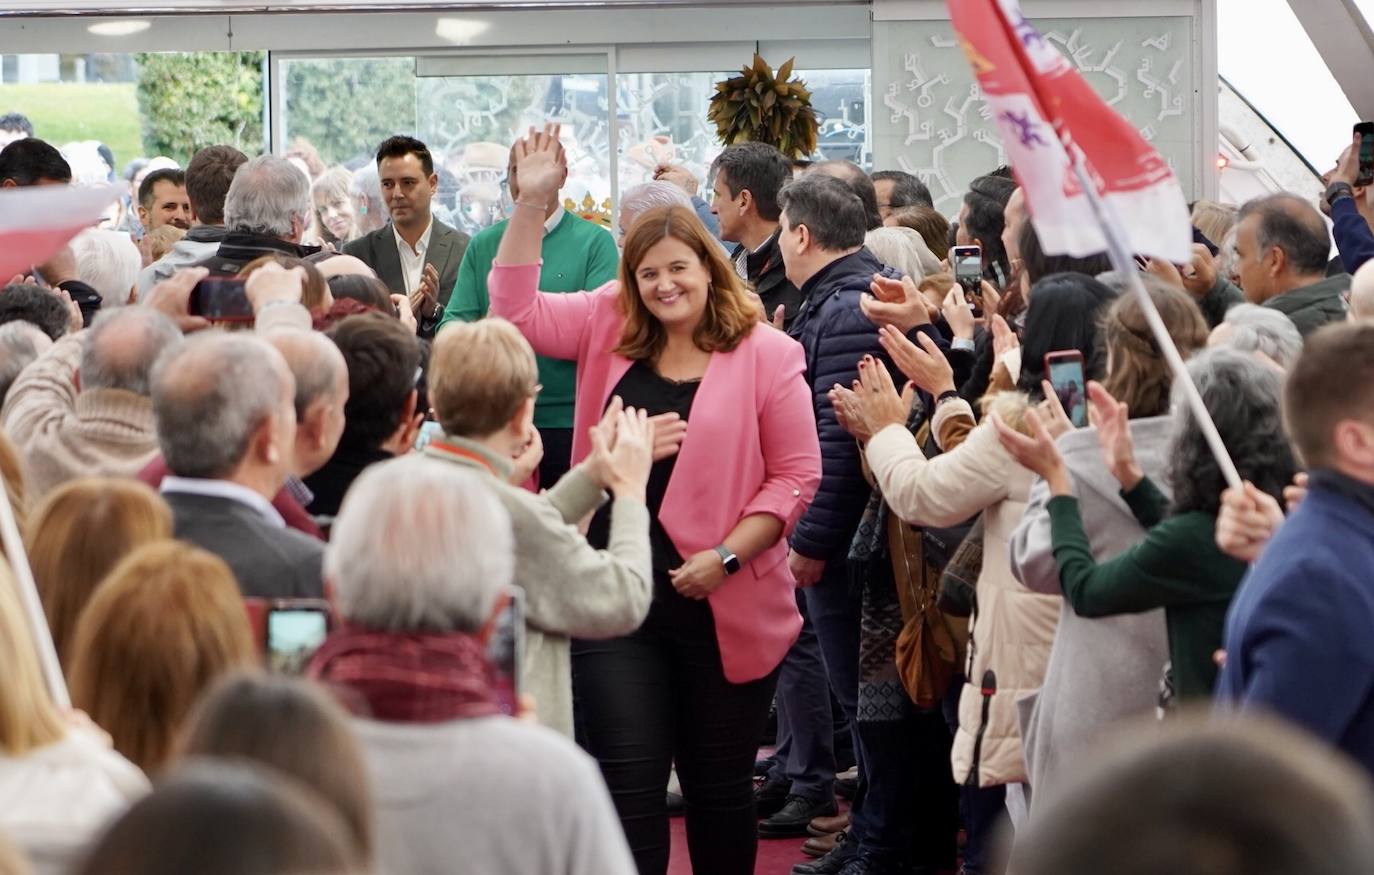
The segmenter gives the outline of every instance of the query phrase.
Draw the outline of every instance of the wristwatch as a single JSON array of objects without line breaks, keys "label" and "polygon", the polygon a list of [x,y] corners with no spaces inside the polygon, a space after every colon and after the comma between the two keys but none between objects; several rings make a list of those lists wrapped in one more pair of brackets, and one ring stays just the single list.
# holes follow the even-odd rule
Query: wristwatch
[{"label": "wristwatch", "polygon": [[741,564],[738,558],[729,548],[722,544],[714,548],[721,558],[727,575],[732,575],[740,570]]},{"label": "wristwatch", "polygon": [[1354,197],[1354,193],[1352,187],[1347,183],[1343,181],[1335,181],[1330,184],[1326,190],[1325,195],[1325,200],[1329,205],[1333,205],[1335,201],[1343,197]]}]

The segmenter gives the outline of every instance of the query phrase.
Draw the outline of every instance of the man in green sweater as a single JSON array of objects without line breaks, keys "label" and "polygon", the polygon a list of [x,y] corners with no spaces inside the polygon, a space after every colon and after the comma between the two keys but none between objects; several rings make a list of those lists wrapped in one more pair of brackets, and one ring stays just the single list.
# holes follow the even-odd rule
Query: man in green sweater
[{"label": "man in green sweater", "polygon": [[[617,277],[619,257],[613,237],[607,230],[563,209],[559,192],[544,207],[546,216],[542,266],[539,289],[546,292],[564,293],[595,289]],[[547,487],[555,483],[569,470],[571,450],[576,371],[575,363],[538,356],[538,376],[542,389],[535,408],[534,422],[545,448],[539,471],[539,482]],[[455,286],[438,328],[453,320],[472,322],[487,316],[489,304],[487,278],[507,223],[502,221],[474,235],[462,259]],[[506,175],[513,201],[521,200],[513,166]],[[567,171],[565,163],[562,176],[565,183]]]}]

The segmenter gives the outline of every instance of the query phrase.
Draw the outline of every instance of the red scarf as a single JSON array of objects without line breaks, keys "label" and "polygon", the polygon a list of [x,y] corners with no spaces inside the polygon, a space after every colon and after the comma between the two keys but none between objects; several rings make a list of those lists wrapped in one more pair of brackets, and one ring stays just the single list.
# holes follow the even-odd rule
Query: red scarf
[{"label": "red scarf", "polygon": [[377,632],[344,625],[336,629],[316,652],[307,670],[307,676],[334,687],[342,703],[355,715],[385,722],[428,723],[501,714],[494,685],[494,676],[482,645],[475,636],[458,632],[441,634]]}]

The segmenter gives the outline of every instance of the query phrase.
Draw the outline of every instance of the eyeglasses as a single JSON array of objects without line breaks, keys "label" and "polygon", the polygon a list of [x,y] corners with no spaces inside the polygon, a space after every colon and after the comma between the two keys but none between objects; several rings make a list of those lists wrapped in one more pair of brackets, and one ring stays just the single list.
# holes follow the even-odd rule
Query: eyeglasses
[{"label": "eyeglasses", "polygon": [[536,383],[532,388],[530,395],[530,397],[537,398],[541,393],[543,388],[542,384]]}]

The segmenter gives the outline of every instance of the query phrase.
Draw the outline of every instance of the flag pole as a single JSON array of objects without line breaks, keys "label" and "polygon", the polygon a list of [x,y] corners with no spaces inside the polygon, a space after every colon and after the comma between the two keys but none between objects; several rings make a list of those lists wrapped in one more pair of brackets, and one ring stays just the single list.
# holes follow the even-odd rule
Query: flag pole
[{"label": "flag pole", "polygon": [[1174,375],[1174,385],[1181,387],[1185,398],[1229,486],[1238,489],[1242,488],[1242,481],[1233,461],[1180,354],[1142,280],[1132,254],[1127,247],[1120,223],[1111,205],[1101,196],[1072,144],[1066,144],[1076,176],[1097,219],[1107,243],[1107,251],[1114,270],[1123,277],[1140,302],[1148,324]]},{"label": "flag pole", "polygon": [[10,501],[4,475],[0,472],[0,539],[17,585],[17,592],[24,609],[50,695],[55,705],[64,711],[71,708],[71,701],[56,650]]}]

